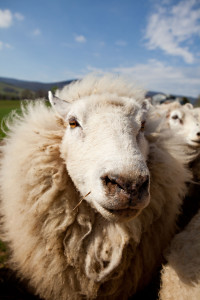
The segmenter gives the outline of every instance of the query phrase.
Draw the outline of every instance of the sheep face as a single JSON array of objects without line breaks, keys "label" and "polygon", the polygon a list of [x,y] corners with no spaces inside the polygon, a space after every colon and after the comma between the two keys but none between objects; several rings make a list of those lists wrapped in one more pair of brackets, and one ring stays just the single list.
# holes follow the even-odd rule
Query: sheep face
[{"label": "sheep face", "polygon": [[169,112],[167,116],[168,118],[168,123],[171,129],[172,128],[178,134],[182,135],[185,139],[187,144],[195,148],[199,148],[200,146],[200,123],[197,116],[194,113],[194,109],[191,109],[189,106],[185,105],[185,106],[175,109]]},{"label": "sheep face", "polygon": [[61,153],[66,163],[67,170],[77,189],[83,197],[86,195],[85,200],[94,208],[106,218],[110,220],[126,220],[139,214],[149,203],[149,171],[146,164],[148,152],[148,145],[143,133],[146,113],[147,108],[145,103],[139,104],[133,99],[126,98],[108,95],[94,95],[87,98],[78,100],[70,104],[66,102],[50,96],[53,107],[57,110],[64,120],[66,124],[66,128],[61,147]]}]

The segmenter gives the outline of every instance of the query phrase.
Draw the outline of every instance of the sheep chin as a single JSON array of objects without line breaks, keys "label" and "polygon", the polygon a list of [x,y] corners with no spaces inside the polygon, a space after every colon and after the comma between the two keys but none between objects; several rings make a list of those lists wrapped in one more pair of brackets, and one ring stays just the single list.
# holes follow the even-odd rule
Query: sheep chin
[{"label": "sheep chin", "polygon": [[103,207],[98,203],[97,202],[93,202],[94,207],[103,217],[109,221],[114,222],[125,222],[138,216],[142,211],[142,209],[134,209],[130,208],[118,210],[108,210]]}]

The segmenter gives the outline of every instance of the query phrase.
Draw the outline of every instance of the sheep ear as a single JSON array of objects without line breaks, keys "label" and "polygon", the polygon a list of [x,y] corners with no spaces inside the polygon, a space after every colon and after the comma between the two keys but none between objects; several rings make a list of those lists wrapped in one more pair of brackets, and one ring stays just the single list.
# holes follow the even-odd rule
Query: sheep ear
[{"label": "sheep ear", "polygon": [[192,104],[190,103],[186,103],[184,106],[189,109],[193,109],[194,108]]},{"label": "sheep ear", "polygon": [[63,118],[65,117],[68,111],[71,104],[70,103],[59,98],[55,96],[54,97],[51,91],[49,91],[48,94],[49,101],[51,105],[58,114]]},{"label": "sheep ear", "polygon": [[152,106],[150,98],[146,98],[142,103],[142,108],[144,111],[148,111]]}]

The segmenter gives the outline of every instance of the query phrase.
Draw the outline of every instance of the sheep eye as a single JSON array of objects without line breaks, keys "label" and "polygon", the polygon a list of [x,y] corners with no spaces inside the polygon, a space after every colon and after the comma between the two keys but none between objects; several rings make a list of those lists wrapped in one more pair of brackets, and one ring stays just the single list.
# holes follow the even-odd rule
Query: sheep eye
[{"label": "sheep eye", "polygon": [[69,119],[69,124],[71,128],[74,128],[80,126],[77,120],[73,117]]},{"label": "sheep eye", "polygon": [[174,115],[173,117],[172,115],[172,119],[176,120],[177,118],[178,120],[178,115]]},{"label": "sheep eye", "polygon": [[145,127],[145,123],[147,122],[143,121],[141,123],[141,129],[139,130],[144,131]]}]

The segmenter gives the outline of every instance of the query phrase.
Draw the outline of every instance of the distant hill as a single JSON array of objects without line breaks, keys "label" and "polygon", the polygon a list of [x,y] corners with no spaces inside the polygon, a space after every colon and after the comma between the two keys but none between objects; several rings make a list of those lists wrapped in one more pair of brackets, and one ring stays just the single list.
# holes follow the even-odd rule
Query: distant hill
[{"label": "distant hill", "polygon": [[28,89],[32,91],[44,90],[47,91],[56,86],[59,88],[63,87],[63,86],[68,84],[72,82],[73,80],[64,81],[60,82],[46,83],[30,81],[19,80],[15,79],[9,78],[0,77],[0,83],[4,83],[8,85],[9,85],[23,89]]},{"label": "distant hill", "polygon": [[23,89],[24,88],[20,88],[16,86],[14,86],[10,84],[3,82],[0,81],[0,95],[6,95],[12,98],[13,96],[14,98],[17,94],[18,96],[22,93]]},{"label": "distant hill", "polygon": [[[177,98],[187,98],[192,104],[196,104],[195,103],[197,100],[198,99],[190,96],[180,95],[174,95],[174,94],[172,95],[170,93],[169,98],[170,96],[171,95],[174,99]],[[152,97],[158,94],[165,95],[166,95],[166,94],[162,92],[152,91],[148,91],[146,95],[146,96],[151,97]]]},{"label": "distant hill", "polygon": [[73,80],[64,81],[60,82],[45,83],[20,80],[9,78],[0,77],[0,100],[3,99],[24,99],[24,98],[28,99],[32,99],[40,97],[44,97],[47,96],[47,92],[50,90],[54,89],[59,88],[59,89],[68,84],[72,82]]},{"label": "distant hill", "polygon": [[[31,81],[19,80],[10,78],[0,77],[0,100],[3,99],[15,99],[32,98],[43,97],[47,96],[47,92],[50,90],[57,88],[61,88],[66,85],[70,83],[75,80],[70,80],[58,82],[46,83]],[[150,98],[151,97],[157,94],[165,94],[161,92],[152,91],[148,91],[147,94]],[[193,104],[195,103],[197,99],[195,98],[186,96]],[[176,99],[176,97],[182,98],[185,97],[185,96],[173,95]]]}]

